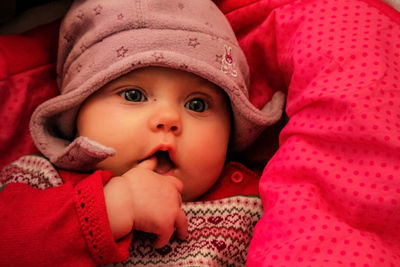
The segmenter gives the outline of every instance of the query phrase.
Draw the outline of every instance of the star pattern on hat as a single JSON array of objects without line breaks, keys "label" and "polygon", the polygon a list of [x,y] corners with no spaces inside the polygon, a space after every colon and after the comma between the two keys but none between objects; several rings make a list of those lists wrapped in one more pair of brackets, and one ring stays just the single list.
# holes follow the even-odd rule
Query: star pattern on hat
[{"label": "star pattern on hat", "polygon": [[216,55],[215,61],[218,63],[221,63],[223,58],[223,56],[221,55]]},{"label": "star pattern on hat", "polygon": [[63,38],[67,43],[71,43],[73,40],[73,39],[70,35],[66,34],[63,36]]},{"label": "star pattern on hat", "polygon": [[141,65],[141,61],[139,61],[131,63],[131,67],[136,67],[137,65]]},{"label": "star pattern on hat", "polygon": [[116,50],[117,54],[117,57],[125,57],[125,56],[128,51],[128,49],[123,46],[122,46]]},{"label": "star pattern on hat", "polygon": [[213,28],[213,25],[207,21],[206,23],[205,21],[205,25],[211,28]]},{"label": "star pattern on hat", "polygon": [[102,11],[103,7],[101,5],[98,5],[93,9],[95,13],[95,15],[100,15]]},{"label": "star pattern on hat", "polygon": [[81,71],[82,67],[83,66],[79,63],[76,68],[76,71],[79,73]]},{"label": "star pattern on hat", "polygon": [[200,43],[197,38],[190,38],[189,41],[188,45],[194,48],[196,48],[199,44],[200,46]]},{"label": "star pattern on hat", "polygon": [[154,61],[159,62],[163,60],[164,58],[163,53],[159,52],[154,52],[152,55],[152,57],[156,60]]},{"label": "star pattern on hat", "polygon": [[79,10],[77,16],[76,17],[81,20],[83,20],[85,15],[84,14],[81,10]]},{"label": "star pattern on hat", "polygon": [[84,44],[83,43],[80,47],[81,52],[84,52],[87,48],[88,47]]}]

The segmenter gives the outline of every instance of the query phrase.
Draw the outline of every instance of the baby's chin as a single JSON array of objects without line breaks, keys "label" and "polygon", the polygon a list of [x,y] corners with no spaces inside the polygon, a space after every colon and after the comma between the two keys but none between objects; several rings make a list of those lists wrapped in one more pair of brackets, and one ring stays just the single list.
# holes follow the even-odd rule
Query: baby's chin
[{"label": "baby's chin", "polygon": [[182,196],[182,202],[190,202],[194,201],[200,197],[187,196],[183,195]]},{"label": "baby's chin", "polygon": [[183,192],[182,197],[182,202],[192,202],[197,200],[208,191],[206,190],[205,192],[201,191],[202,192]]}]

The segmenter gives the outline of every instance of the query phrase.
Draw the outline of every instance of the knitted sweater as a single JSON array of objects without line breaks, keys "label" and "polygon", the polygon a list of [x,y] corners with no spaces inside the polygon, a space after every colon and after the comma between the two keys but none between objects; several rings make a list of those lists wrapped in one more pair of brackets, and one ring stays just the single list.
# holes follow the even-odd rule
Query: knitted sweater
[{"label": "knitted sweater", "polygon": [[218,200],[218,198],[240,194],[254,195],[258,193],[258,177],[242,165],[234,162],[227,165],[218,183],[204,196],[200,202],[184,203],[182,207],[187,215],[189,223],[189,236],[185,242],[173,238],[168,245],[160,249],[154,249],[152,243],[154,235],[136,232],[117,242],[114,241],[107,216],[102,186],[112,178],[112,173],[105,171],[97,171],[91,174],[84,174],[55,169],[45,158],[37,156],[25,156],[4,168],[0,174],[0,240],[0,266],[92,266],[125,261],[118,265],[152,266],[156,265],[171,266],[200,266],[221,265],[240,266],[245,264],[248,246],[251,240],[253,227],[261,216],[262,210],[259,198],[240,196]]}]

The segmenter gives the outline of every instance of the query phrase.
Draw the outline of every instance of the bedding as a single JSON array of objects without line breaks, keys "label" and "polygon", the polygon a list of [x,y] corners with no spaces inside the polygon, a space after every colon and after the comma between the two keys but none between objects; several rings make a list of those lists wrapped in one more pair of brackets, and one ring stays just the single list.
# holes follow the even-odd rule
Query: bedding
[{"label": "bedding", "polygon": [[260,183],[260,192],[264,208],[264,215],[256,227],[248,255],[248,266],[400,266],[400,163],[400,108],[399,101],[400,13],[380,1],[332,1],[259,1],[228,14],[239,37],[251,67],[259,72],[251,77],[255,83],[259,77],[269,75],[269,83],[274,89],[284,85],[287,96],[286,110],[289,120],[280,135],[280,147],[264,170]]},{"label": "bedding", "polygon": [[9,163],[24,155],[39,152],[34,146],[28,128],[30,117],[33,111],[40,103],[57,94],[57,87],[55,77],[55,65],[58,37],[58,30],[59,22],[57,21],[50,24],[39,27],[22,34],[8,35],[0,35],[0,130],[0,169]]},{"label": "bedding", "polygon": [[[248,266],[400,266],[400,94],[399,90],[400,38],[400,16],[398,11],[378,0],[222,0],[216,2],[229,19],[249,62],[251,74],[250,100],[258,107],[262,107],[277,90],[287,93],[286,112],[289,120],[279,135],[279,149],[275,152],[278,142],[274,137],[284,122],[266,131],[255,144],[242,154],[235,156],[259,166],[267,163],[260,181],[260,193],[265,214],[257,224],[248,254]],[[30,115],[37,105],[57,93],[54,67],[56,52],[58,21],[21,34],[0,36],[0,168],[23,155],[37,152],[29,136],[28,123]]]}]

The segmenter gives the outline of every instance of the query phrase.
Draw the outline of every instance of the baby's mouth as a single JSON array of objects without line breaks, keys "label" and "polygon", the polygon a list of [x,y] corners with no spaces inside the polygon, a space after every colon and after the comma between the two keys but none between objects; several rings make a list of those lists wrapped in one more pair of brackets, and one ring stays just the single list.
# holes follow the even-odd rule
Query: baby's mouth
[{"label": "baby's mouth", "polygon": [[158,151],[152,156],[155,156],[157,159],[157,164],[155,169],[153,170],[157,173],[161,174],[165,174],[172,170],[172,169],[176,167],[174,163],[171,159],[168,151]]}]

